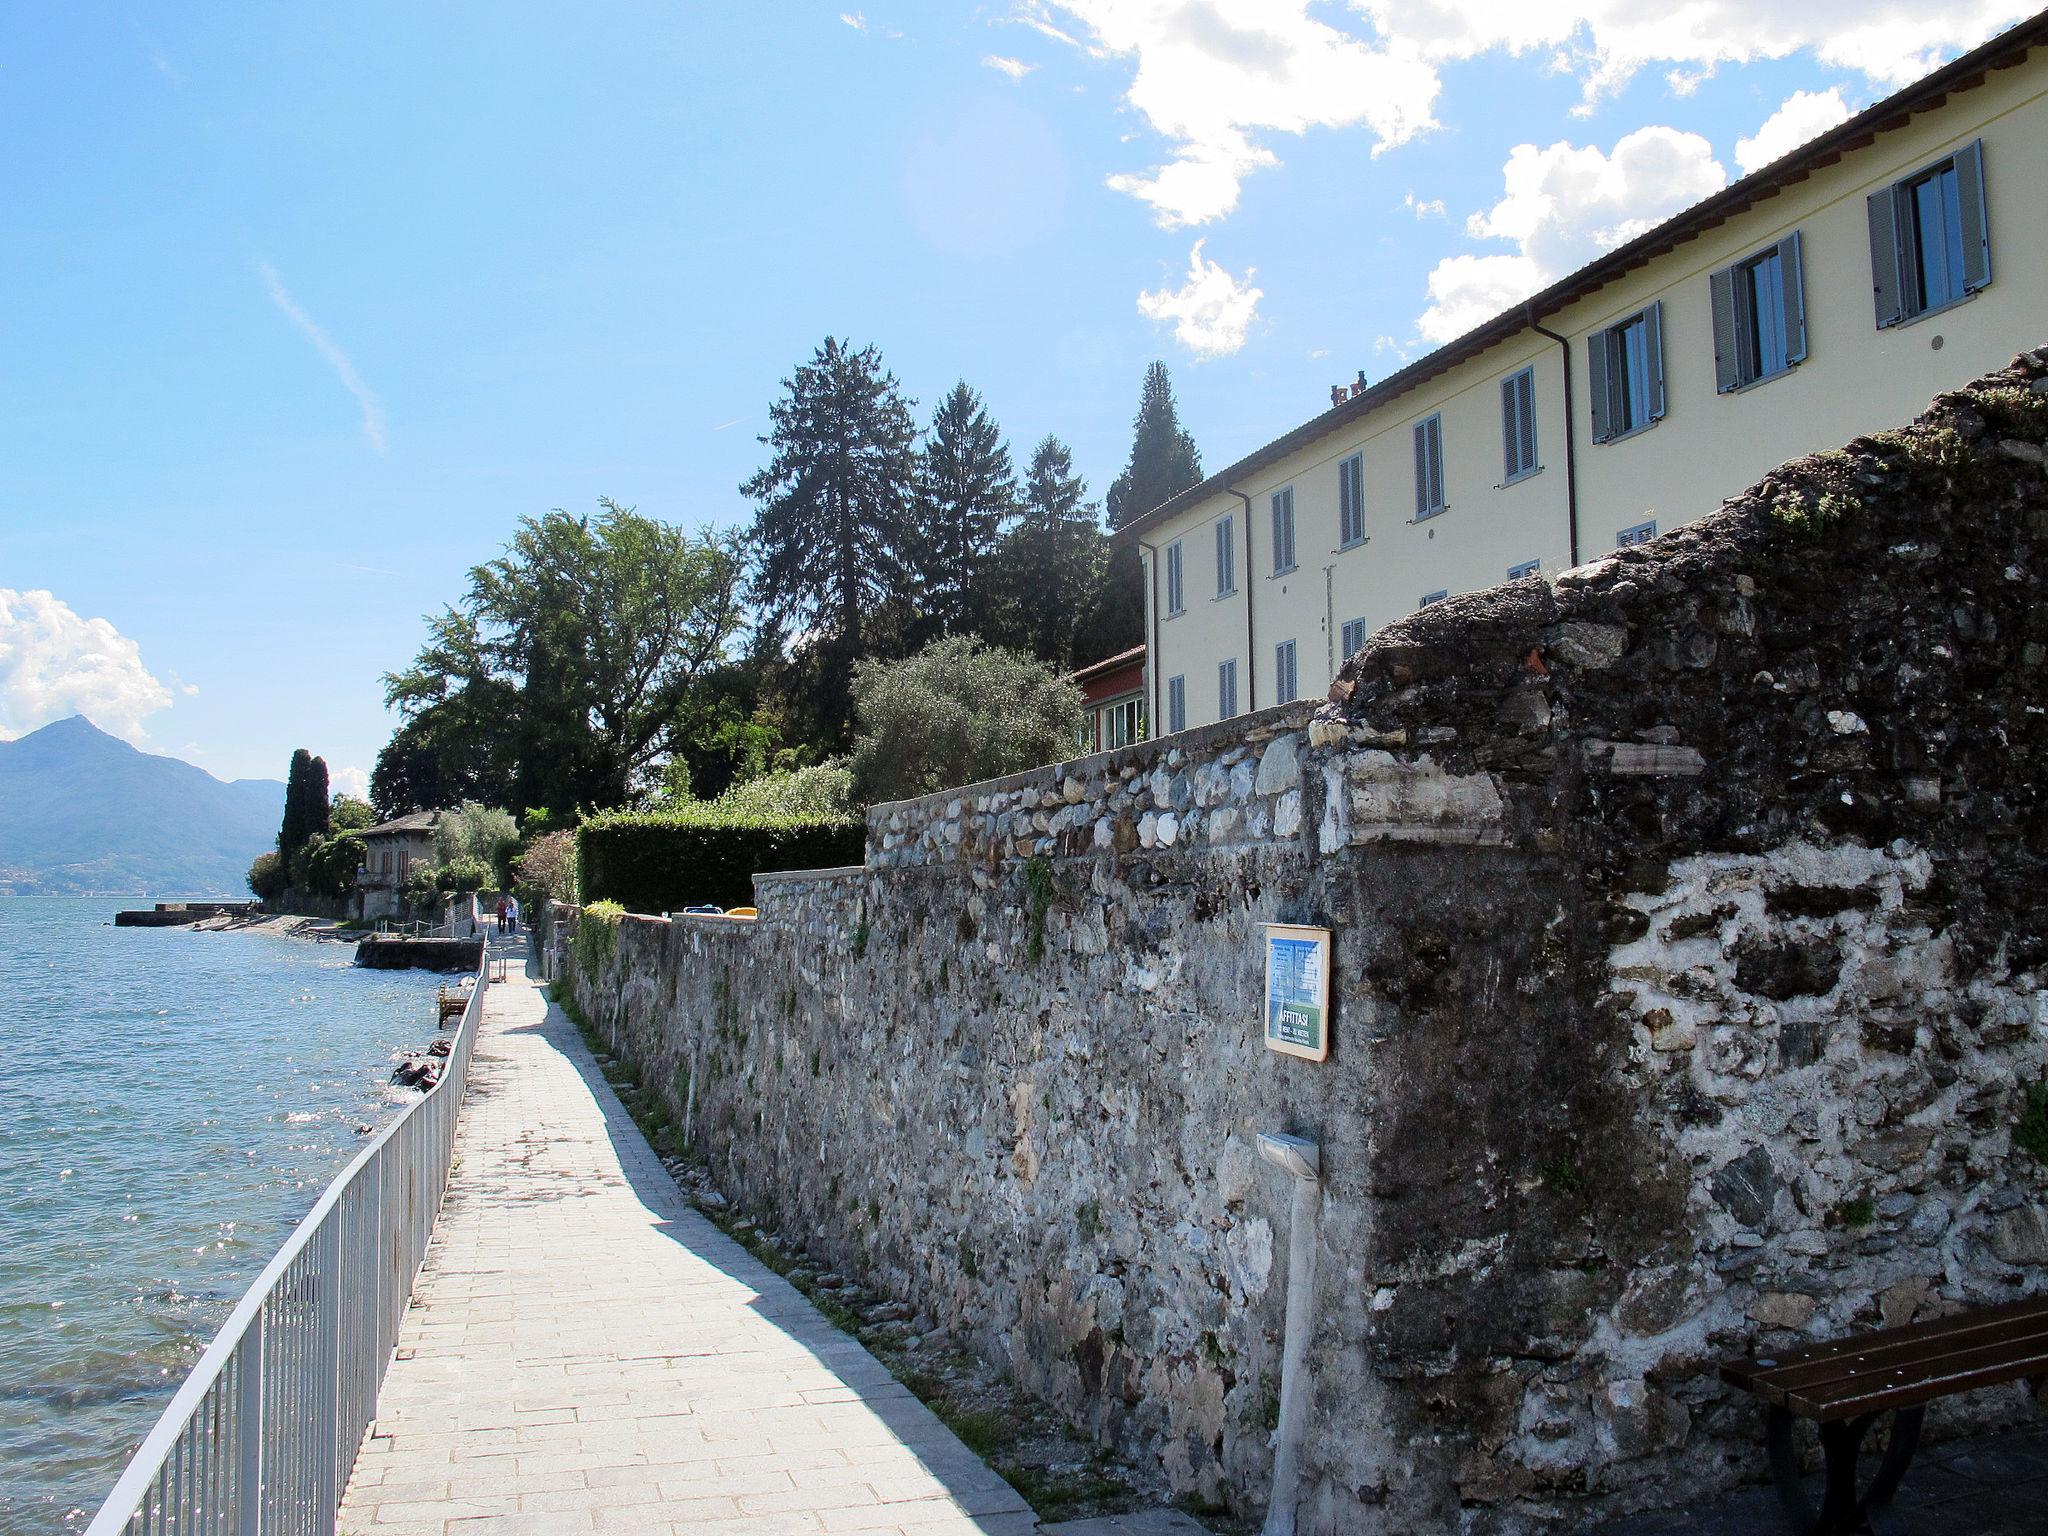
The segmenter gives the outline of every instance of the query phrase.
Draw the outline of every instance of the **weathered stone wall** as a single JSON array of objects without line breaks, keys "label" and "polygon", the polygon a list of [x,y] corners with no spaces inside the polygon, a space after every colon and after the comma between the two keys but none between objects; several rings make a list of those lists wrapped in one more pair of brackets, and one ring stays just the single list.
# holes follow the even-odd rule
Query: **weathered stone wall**
[{"label": "weathered stone wall", "polygon": [[[1287,1189],[1254,1159],[1253,1132],[1284,1128],[1320,1142],[1326,1179],[1304,1525],[1315,1532],[1566,1529],[1761,1473],[1758,1409],[1715,1381],[1725,1355],[2048,1289],[2048,1170],[2015,1143],[2028,1087],[2048,1077],[2044,663],[2048,663],[2048,383],[2036,356],[1897,433],[1789,467],[1717,516],[1579,571],[1430,606],[1354,656],[1320,709],[1297,706],[949,795],[874,810],[866,869],[760,882],[761,921],[627,919],[612,954],[574,977],[580,1004],[685,1112],[697,1145],[750,1208],[899,1295],[1189,1493],[1255,1507],[1265,1499],[1283,1308]],[[1260,924],[1307,921],[1334,929],[1334,1054],[1322,1065],[1269,1054],[1260,1044]],[[1956,1404],[1949,1423],[2032,1411],[2017,1387]]]}]

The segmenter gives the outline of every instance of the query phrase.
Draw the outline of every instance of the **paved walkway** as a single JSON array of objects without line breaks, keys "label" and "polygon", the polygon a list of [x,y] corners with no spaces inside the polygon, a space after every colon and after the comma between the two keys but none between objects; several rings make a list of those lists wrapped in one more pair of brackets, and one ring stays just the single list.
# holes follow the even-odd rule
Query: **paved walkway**
[{"label": "paved walkway", "polygon": [[546,1536],[583,1531],[755,1535],[860,1531],[925,1536],[1024,1536],[1038,1528],[1026,1505],[854,1340],[825,1321],[802,1296],[688,1206],[601,1076],[573,1027],[516,964],[488,995],[448,1196],[340,1518],[348,1536]]}]

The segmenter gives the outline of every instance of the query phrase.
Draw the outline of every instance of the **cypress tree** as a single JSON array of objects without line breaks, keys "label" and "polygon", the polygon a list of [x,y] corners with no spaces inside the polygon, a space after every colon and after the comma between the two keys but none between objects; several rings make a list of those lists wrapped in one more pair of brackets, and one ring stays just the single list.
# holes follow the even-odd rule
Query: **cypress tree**
[{"label": "cypress tree", "polygon": [[1024,483],[1018,520],[1003,542],[994,570],[997,613],[990,630],[999,643],[1030,651],[1036,658],[1064,670],[1098,657],[1076,655],[1076,636],[1100,593],[1108,551],[1094,507],[1083,504],[1086,481],[1074,471],[1071,452],[1059,438],[1048,435],[1035,447]]},{"label": "cypress tree", "polygon": [[[1202,480],[1200,454],[1190,434],[1180,424],[1166,365],[1156,361],[1145,372],[1130,459],[1109,490],[1105,505],[1110,528],[1116,530]],[[1126,545],[1113,552],[1101,595],[1089,613],[1077,643],[1086,661],[1114,655],[1143,641],[1144,598],[1142,568],[1135,546]]]},{"label": "cypress tree", "polygon": [[323,758],[316,757],[301,747],[294,752],[288,772],[283,819],[277,842],[278,852],[283,863],[288,869],[293,858],[312,837],[325,831],[329,809],[329,785],[328,770]]},{"label": "cypress tree", "polygon": [[946,635],[982,630],[992,605],[987,571],[1007,521],[1015,514],[1016,481],[1008,447],[978,394],[961,380],[941,400],[917,463],[916,530],[913,551],[915,599],[927,633]]}]

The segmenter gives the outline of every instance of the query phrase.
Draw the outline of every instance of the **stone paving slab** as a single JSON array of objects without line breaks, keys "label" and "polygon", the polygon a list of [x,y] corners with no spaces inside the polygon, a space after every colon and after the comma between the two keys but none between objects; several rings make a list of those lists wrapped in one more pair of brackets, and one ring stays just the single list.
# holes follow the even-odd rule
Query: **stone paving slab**
[{"label": "stone paving slab", "polygon": [[[1888,1512],[1880,1515],[1879,1530],[1890,1536],[2044,1536],[2048,1531],[2048,1421],[1919,1451]],[[1785,1536],[1791,1529],[1773,1488],[1754,1487],[1682,1509],[1632,1517],[1599,1526],[1593,1536]],[[1817,1476],[1807,1482],[1816,1505],[1820,1496]],[[1760,1444],[1756,1453],[1761,1466],[1764,1451]]]},{"label": "stone paving slab", "polygon": [[566,1532],[762,1536],[854,1532],[902,1536],[1027,1536],[1039,1528],[1027,1505],[859,1344],[821,1317],[803,1296],[689,1207],[602,1077],[570,1023],[517,964],[487,995],[448,1195],[339,1519],[346,1536],[551,1536]]}]

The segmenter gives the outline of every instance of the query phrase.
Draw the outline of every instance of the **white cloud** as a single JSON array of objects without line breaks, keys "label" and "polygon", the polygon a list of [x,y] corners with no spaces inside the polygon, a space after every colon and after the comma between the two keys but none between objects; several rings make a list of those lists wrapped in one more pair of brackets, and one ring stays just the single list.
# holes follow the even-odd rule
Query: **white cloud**
[{"label": "white cloud", "polygon": [[330,770],[330,787],[333,793],[352,797],[361,800],[368,800],[368,775],[360,767],[344,766]]},{"label": "white cloud", "polygon": [[1727,184],[1727,174],[1704,137],[1663,126],[1647,126],[1624,136],[1610,152],[1558,142],[1541,149],[1530,143],[1515,147],[1504,167],[1504,198],[1467,221],[1466,231],[1472,238],[1509,241],[1518,248],[1514,253],[1460,254],[1439,262],[1428,278],[1428,305],[1417,324],[1422,339],[1436,344],[1451,340],[1590,260],[1618,246]]},{"label": "white cloud", "polygon": [[1413,191],[1404,194],[1404,206],[1418,219],[1433,217],[1440,218],[1447,217],[1446,205],[1442,199],[1421,200],[1417,198]]},{"label": "white cloud", "polygon": [[1248,267],[1240,280],[1202,255],[1204,241],[1196,241],[1190,253],[1187,282],[1180,288],[1141,292],[1137,300],[1138,311],[1156,321],[1172,321],[1176,339],[1202,359],[1233,354],[1244,345],[1263,291],[1250,285],[1256,271]]},{"label": "white cloud", "polygon": [[1548,51],[1557,66],[1579,77],[1589,101],[1611,93],[1653,62],[1681,66],[1673,83],[1682,94],[1720,64],[1744,64],[1810,50],[1824,64],[1857,71],[1880,85],[1900,85],[1928,71],[1945,55],[1976,44],[2035,10],[2034,0],[1963,0],[1942,8],[1920,0],[1810,0],[1793,7],[1776,0],[1690,0],[1684,5],[1649,6],[1630,0],[1351,0],[1388,47],[1409,50],[1431,63],[1467,59],[1490,51]]},{"label": "white cloud", "polygon": [[1744,174],[1750,173],[1785,155],[1848,118],[1850,109],[1838,87],[1822,92],[1796,91],[1762,124],[1755,135],[1737,141],[1734,158]]},{"label": "white cloud", "polygon": [[143,666],[137,644],[103,618],[84,619],[49,591],[0,588],[0,739],[9,739],[80,712],[101,728],[136,742],[146,738],[140,721],[174,703],[172,691]]},{"label": "white cloud", "polygon": [[343,386],[356,400],[361,410],[363,433],[371,448],[381,455],[386,451],[386,425],[382,403],[362,381],[350,359],[316,322],[297,305],[269,263],[259,261],[258,269],[272,301],[307,338],[332,369]]},{"label": "white cloud", "polygon": [[1108,184],[1152,204],[1161,227],[1172,228],[1220,219],[1235,207],[1241,180],[1253,170],[1279,162],[1253,135],[1265,131],[1299,134],[1315,127],[1368,126],[1381,147],[1403,142],[1432,125],[1431,110],[1438,87],[1433,69],[1410,56],[1379,48],[1310,16],[1311,0],[1057,0],[1020,0],[1020,18],[1056,36],[1050,13],[1056,10],[1077,22],[1090,52],[1135,61],[1126,101],[1174,147],[1171,160],[1144,173],[1118,174]]},{"label": "white cloud", "polygon": [[863,12],[841,12],[839,18],[842,23],[856,31],[865,34],[870,28]]},{"label": "white cloud", "polygon": [[1314,0],[1013,0],[1011,20],[1100,58],[1130,60],[1134,68],[1124,99],[1172,148],[1165,164],[1113,176],[1109,186],[1150,203],[1164,228],[1206,223],[1231,213],[1246,175],[1279,162],[1266,137],[1363,126],[1372,135],[1375,154],[1432,129],[1441,66],[1493,52],[1542,55],[1546,65],[1580,80],[1586,110],[1652,64],[1666,64],[1665,83],[1676,95],[1688,94],[1719,67],[1810,52],[1823,64],[1859,72],[1881,87],[1900,85],[2032,11],[2038,0],[1966,0],[1941,8],[1916,0],[1815,0],[1793,7],[1776,0],[1688,0],[1684,5],[1652,6],[1628,0],[1350,0],[1353,22]]},{"label": "white cloud", "polygon": [[1038,66],[1009,56],[990,54],[984,56],[981,61],[983,65],[1004,74],[1014,81],[1020,81]]}]

